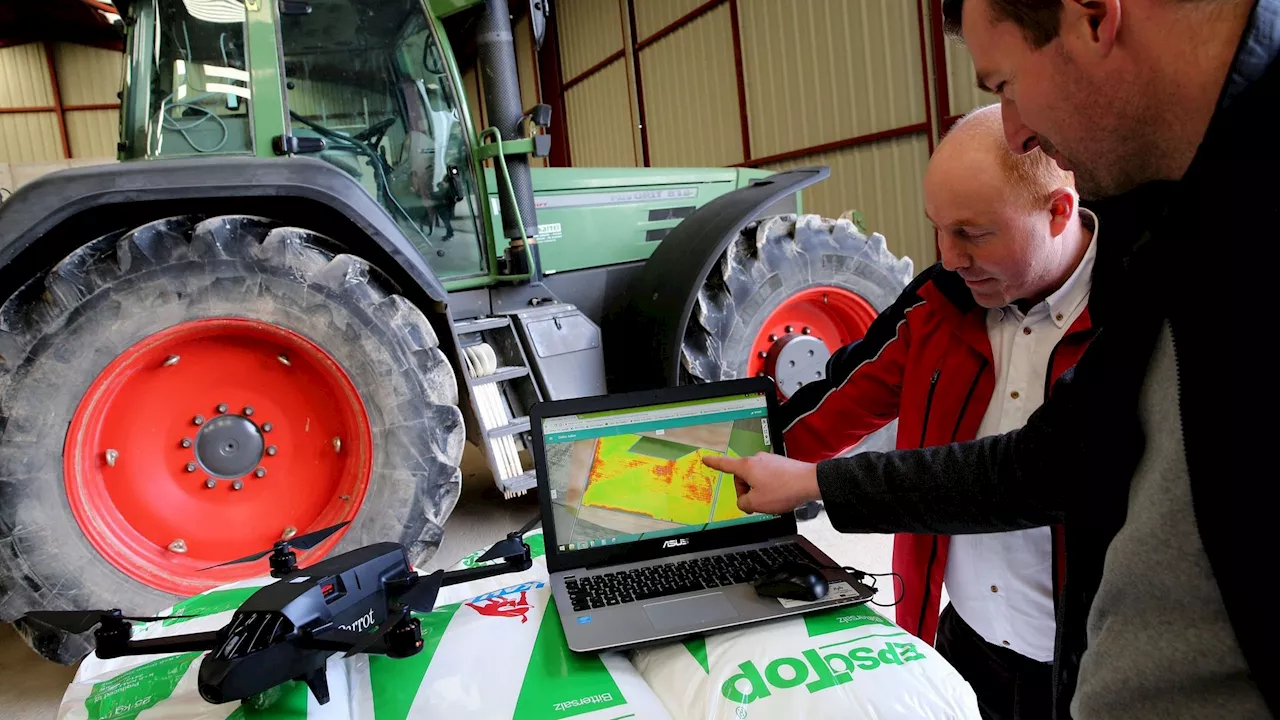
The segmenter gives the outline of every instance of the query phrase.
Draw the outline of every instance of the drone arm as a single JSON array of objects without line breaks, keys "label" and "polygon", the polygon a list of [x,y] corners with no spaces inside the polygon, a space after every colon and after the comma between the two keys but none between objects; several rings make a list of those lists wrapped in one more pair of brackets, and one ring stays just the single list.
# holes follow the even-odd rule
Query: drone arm
[{"label": "drone arm", "polygon": [[97,655],[104,660],[117,657],[163,653],[199,652],[212,650],[219,645],[219,632],[211,631],[176,636],[137,640],[126,640],[122,642],[101,637],[97,641]]},{"label": "drone arm", "polygon": [[454,585],[516,572],[527,570],[532,566],[532,559],[531,552],[527,545],[523,545],[523,554],[504,557],[501,562],[495,564],[463,569],[444,573],[441,585],[446,586]]}]

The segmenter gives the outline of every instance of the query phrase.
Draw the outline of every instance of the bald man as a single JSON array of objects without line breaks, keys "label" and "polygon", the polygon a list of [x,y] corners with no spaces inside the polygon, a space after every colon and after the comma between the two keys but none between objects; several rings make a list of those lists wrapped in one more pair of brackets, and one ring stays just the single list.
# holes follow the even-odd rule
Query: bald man
[{"label": "bald man", "polygon": [[[926,211],[937,232],[942,262],[922,272],[859,341],[836,352],[828,363],[826,379],[803,387],[781,409],[788,458],[764,455],[738,460],[706,457],[705,463],[737,475],[740,507],[796,507],[819,496],[815,463],[840,455],[866,436],[898,417],[898,449],[939,445],[1003,433],[1022,426],[1060,374],[1075,364],[1093,335],[1087,308],[1097,232],[1097,217],[1079,207],[1072,177],[1039,150],[1014,156],[1006,144],[998,105],[973,111],[950,131],[931,158],[924,183]],[[1055,634],[1055,592],[1065,568],[1058,528],[1041,527],[1004,533],[943,536],[902,534],[895,537],[894,566],[906,589],[896,609],[898,623],[938,648],[975,689],[984,717],[1048,718],[1052,715],[1052,664]],[[846,497],[825,497],[833,517]],[[944,583],[952,602],[938,617]],[[946,503],[946,490],[940,487],[935,502]]]}]

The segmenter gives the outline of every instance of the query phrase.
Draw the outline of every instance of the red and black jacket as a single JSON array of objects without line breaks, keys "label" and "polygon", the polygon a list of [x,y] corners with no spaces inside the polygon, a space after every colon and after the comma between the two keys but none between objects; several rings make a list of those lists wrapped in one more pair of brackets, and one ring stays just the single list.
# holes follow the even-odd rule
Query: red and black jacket
[{"label": "red and black jacket", "polygon": [[[843,454],[869,434],[898,418],[897,449],[912,449],[975,439],[993,393],[995,374],[984,309],[976,303],[960,277],[937,264],[923,271],[874,322],[863,339],[835,352],[827,365],[826,379],[802,387],[780,410],[788,456],[815,463]],[[899,534],[895,536],[893,569],[904,578],[904,596],[895,609],[898,624],[930,643],[934,642],[950,537],[943,535]],[[1046,376],[1046,398],[1055,380],[1076,362],[1094,335],[1087,307],[1053,350]],[[1055,591],[1060,587],[1065,568],[1062,526],[1053,526]]]}]

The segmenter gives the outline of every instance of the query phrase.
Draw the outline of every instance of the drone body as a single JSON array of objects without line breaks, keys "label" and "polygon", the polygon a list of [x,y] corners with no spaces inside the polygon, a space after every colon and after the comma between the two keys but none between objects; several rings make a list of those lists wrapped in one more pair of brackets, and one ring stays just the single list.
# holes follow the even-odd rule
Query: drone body
[{"label": "drone body", "polygon": [[396,659],[414,655],[423,648],[420,623],[410,612],[431,612],[440,587],[528,569],[532,565],[531,552],[521,537],[534,523],[494,545],[479,562],[500,561],[491,565],[419,576],[411,565],[405,548],[397,543],[376,543],[335,556],[299,570],[293,548],[308,549],[343,527],[346,523],[275,544],[275,548],[231,563],[254,561],[271,554],[272,576],[278,580],[259,589],[237,608],[228,624],[216,631],[138,640],[132,639],[130,620],[151,621],[167,619],[125,617],[118,611],[34,611],[25,617],[75,634],[99,626],[94,634],[97,654],[104,659],[130,655],[206,651],[198,673],[198,692],[210,704],[246,699],[291,680],[304,680],[320,705],[330,700],[325,672],[328,658],[336,652],[383,654]]}]

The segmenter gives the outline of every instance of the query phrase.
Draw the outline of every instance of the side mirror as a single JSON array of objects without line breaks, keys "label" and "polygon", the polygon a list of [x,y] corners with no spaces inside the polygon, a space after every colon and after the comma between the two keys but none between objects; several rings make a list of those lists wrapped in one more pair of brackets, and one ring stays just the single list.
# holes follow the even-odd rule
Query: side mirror
[{"label": "side mirror", "polygon": [[530,11],[529,15],[534,38],[535,47],[535,51],[540,50],[545,36],[546,23],[550,13],[550,0],[529,0],[530,6]]}]

